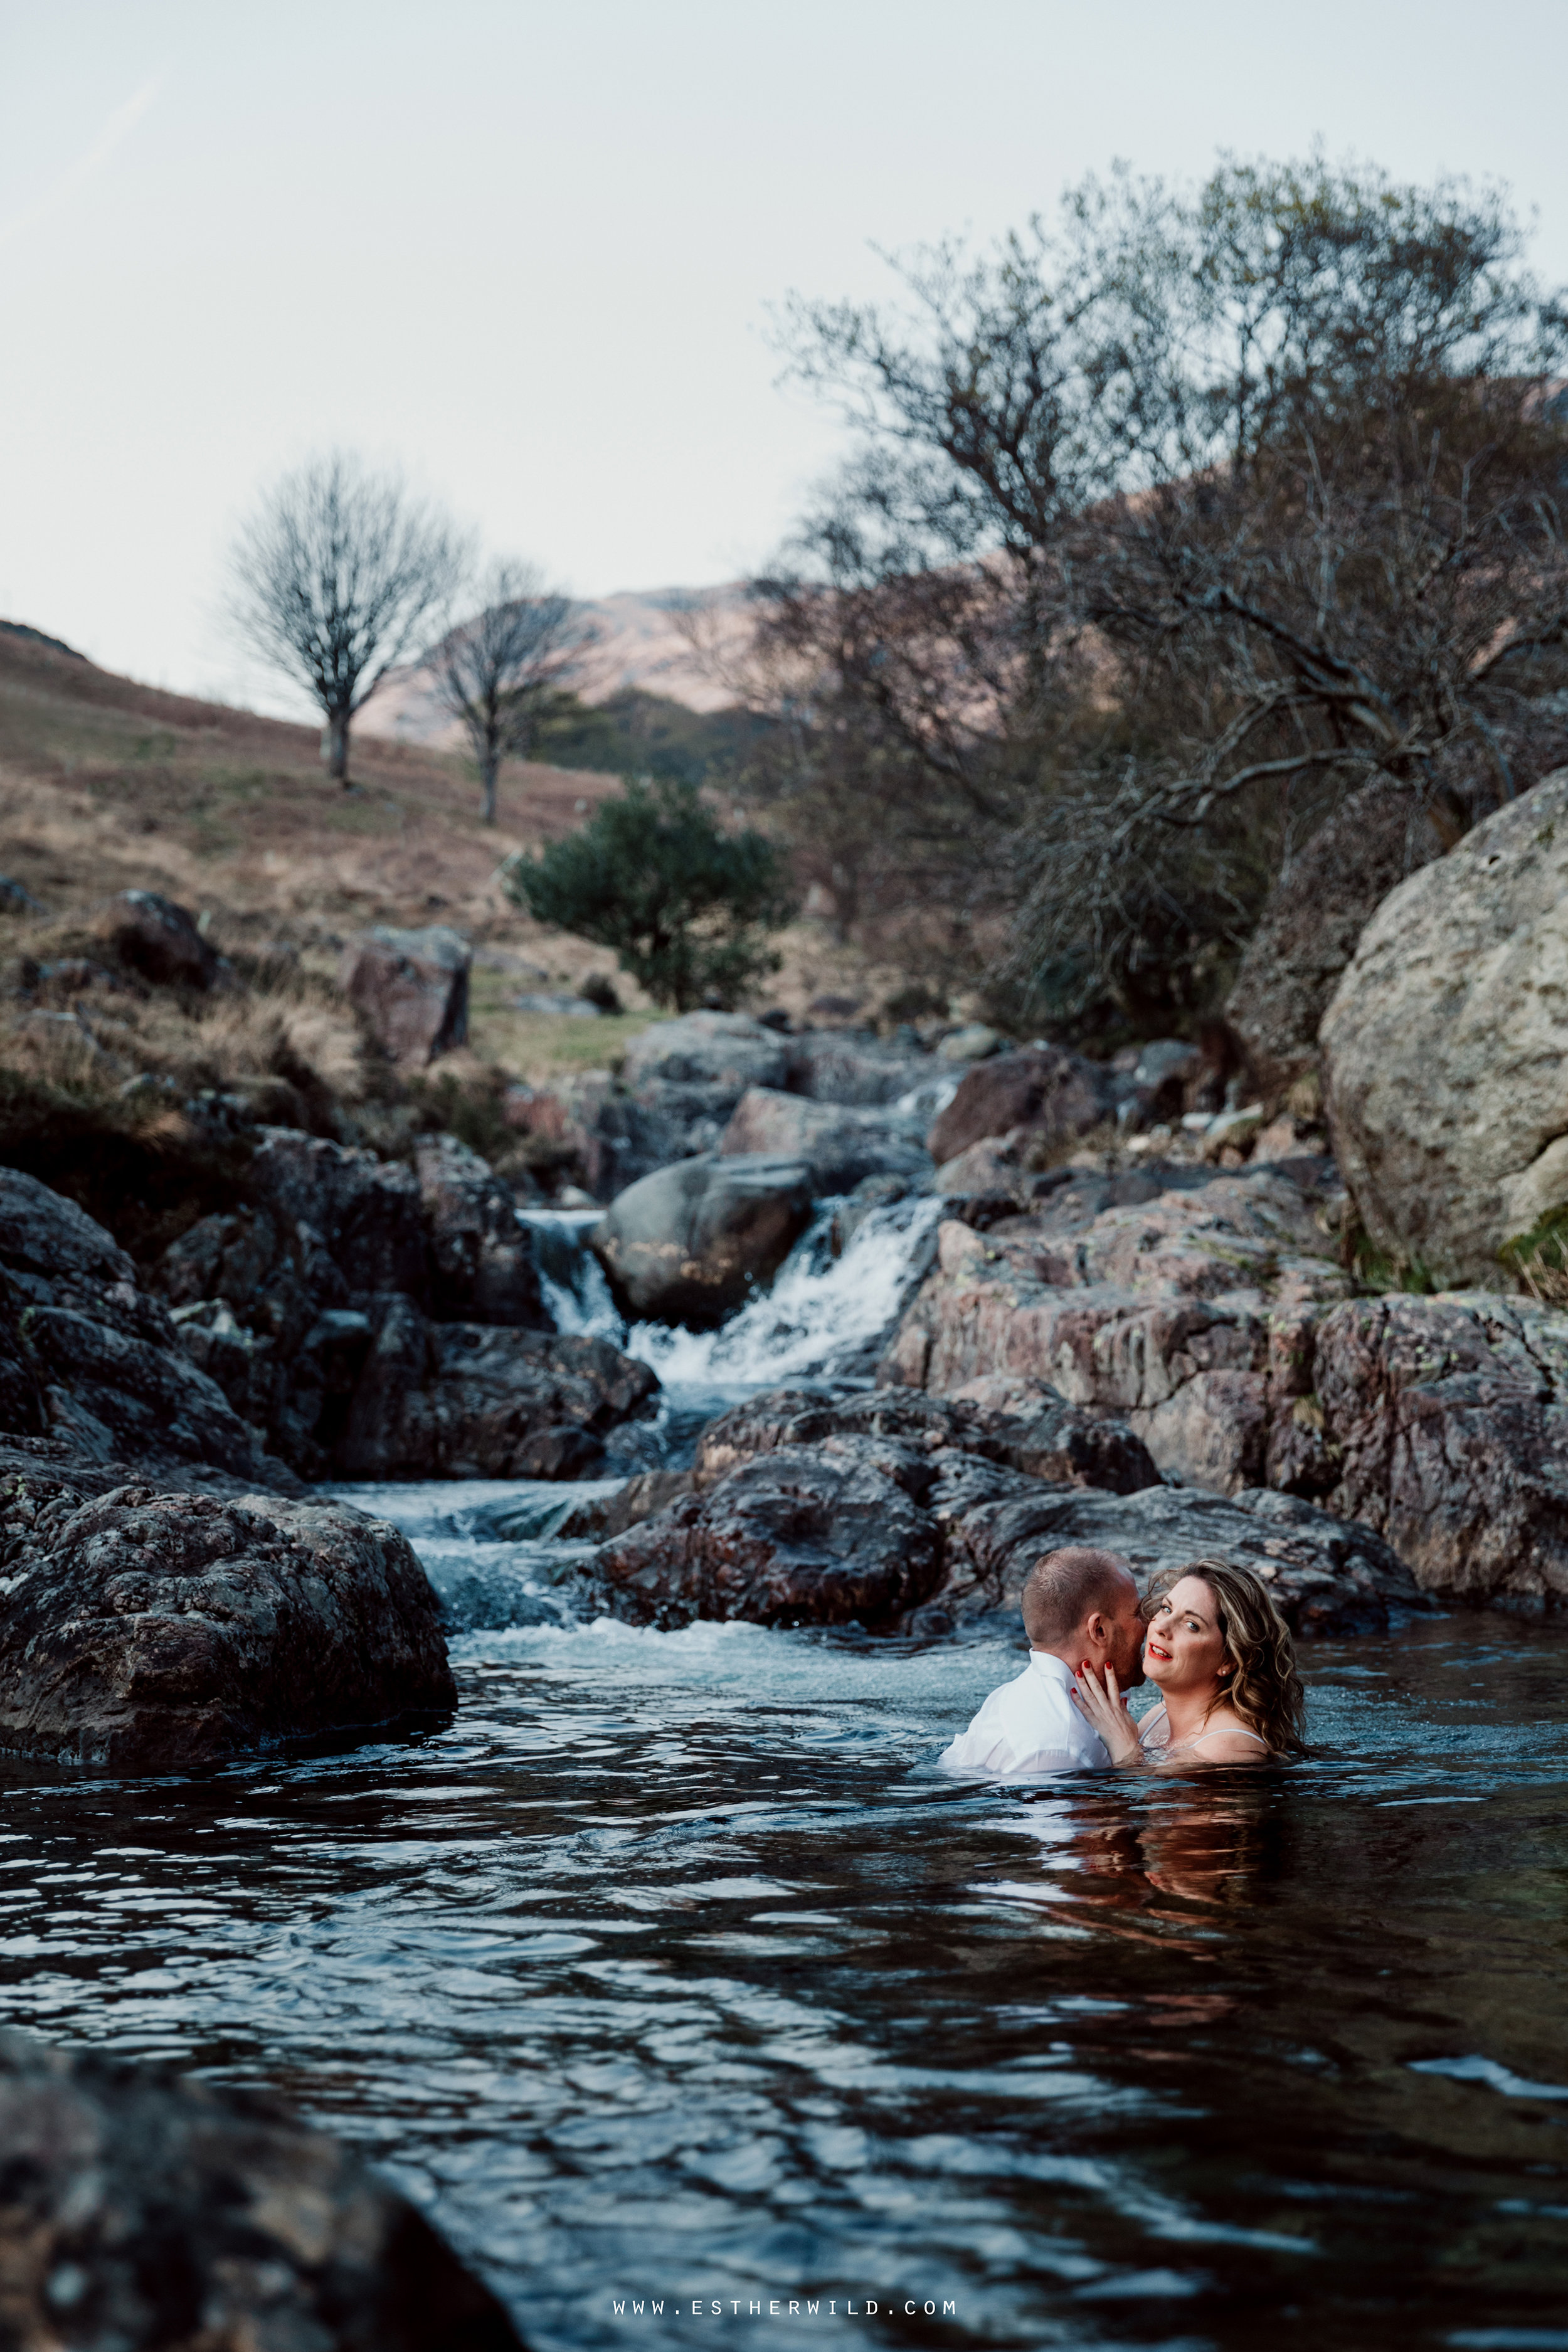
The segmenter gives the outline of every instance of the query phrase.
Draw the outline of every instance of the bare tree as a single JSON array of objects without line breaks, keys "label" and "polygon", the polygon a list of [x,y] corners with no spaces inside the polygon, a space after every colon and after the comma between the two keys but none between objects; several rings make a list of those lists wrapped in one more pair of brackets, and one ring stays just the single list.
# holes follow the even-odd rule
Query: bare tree
[{"label": "bare tree", "polygon": [[310,693],[324,715],[323,758],[331,776],[348,788],[350,722],[453,595],[466,562],[466,544],[444,516],[412,498],[395,475],[373,473],[353,455],[337,452],[310,461],[268,490],[237,541],[231,561],[230,617],[237,631],[264,659]]},{"label": "bare tree", "polygon": [[588,625],[574,621],[569,599],[545,588],[537,567],[502,560],[492,565],[482,584],[483,606],[475,618],[449,630],[426,656],[435,700],[464,727],[483,789],[483,822],[495,824],[498,772],[504,756],[527,757],[545,699],[563,683],[595,634]]}]

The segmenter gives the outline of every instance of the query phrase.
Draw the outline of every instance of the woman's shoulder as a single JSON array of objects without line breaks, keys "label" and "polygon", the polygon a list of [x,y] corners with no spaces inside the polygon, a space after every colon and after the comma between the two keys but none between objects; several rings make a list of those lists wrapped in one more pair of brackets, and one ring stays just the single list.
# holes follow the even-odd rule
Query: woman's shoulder
[{"label": "woman's shoulder", "polygon": [[1194,1751],[1217,1760],[1264,1761],[1273,1753],[1268,1741],[1234,1717],[1225,1715],[1210,1723],[1189,1743]]}]

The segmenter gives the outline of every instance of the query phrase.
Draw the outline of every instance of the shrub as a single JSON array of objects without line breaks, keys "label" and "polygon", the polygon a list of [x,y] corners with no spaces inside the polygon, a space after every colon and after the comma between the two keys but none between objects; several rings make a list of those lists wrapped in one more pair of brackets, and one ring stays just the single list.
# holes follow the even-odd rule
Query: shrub
[{"label": "shrub", "polygon": [[681,1013],[704,1003],[730,1007],[780,961],[765,946],[765,932],[789,920],[795,908],[783,860],[774,845],[754,829],[726,835],[690,783],[668,779],[627,785],[620,797],[603,803],[581,830],[531,856],[509,860],[503,881],[510,896],[537,921],[606,946],[655,1000]]}]

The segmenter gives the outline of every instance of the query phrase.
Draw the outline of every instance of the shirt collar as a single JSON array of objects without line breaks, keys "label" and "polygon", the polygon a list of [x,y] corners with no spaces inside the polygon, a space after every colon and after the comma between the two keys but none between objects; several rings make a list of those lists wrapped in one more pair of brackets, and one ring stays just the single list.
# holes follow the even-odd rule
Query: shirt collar
[{"label": "shirt collar", "polygon": [[1074,1685],[1074,1672],[1066,1661],[1049,1652],[1032,1650],[1030,1655],[1031,1667],[1062,1690],[1070,1690]]}]

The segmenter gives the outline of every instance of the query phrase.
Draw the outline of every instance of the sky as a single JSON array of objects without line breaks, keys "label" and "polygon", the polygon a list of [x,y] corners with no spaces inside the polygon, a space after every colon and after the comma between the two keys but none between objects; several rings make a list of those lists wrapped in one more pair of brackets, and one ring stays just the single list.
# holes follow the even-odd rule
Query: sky
[{"label": "sky", "polygon": [[712,583],[763,567],[845,440],[840,420],[780,375],[770,310],[790,293],[874,299],[890,288],[883,252],[962,231],[984,243],[1116,159],[1177,179],[1202,175],[1217,154],[1357,156],[1417,180],[1446,171],[1505,181],[1538,225],[1532,257],[1546,277],[1568,281],[1568,143],[1561,131],[1568,15],[1563,0],[1517,0],[1500,18],[1454,0],[1319,0],[1310,13],[1226,0],[0,0],[0,616],[27,622],[145,681],[303,715],[304,705],[250,665],[223,621],[226,551],[256,497],[288,467],[331,446],[356,450],[447,505],[493,551],[531,558],[573,594]]}]

